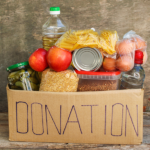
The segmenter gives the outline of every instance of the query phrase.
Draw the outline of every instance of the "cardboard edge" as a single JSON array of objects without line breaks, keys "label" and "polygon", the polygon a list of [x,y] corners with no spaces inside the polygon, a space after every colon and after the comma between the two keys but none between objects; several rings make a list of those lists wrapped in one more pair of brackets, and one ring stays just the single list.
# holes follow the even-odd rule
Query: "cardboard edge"
[{"label": "cardboard edge", "polygon": [[[58,95],[68,95],[68,93],[71,95],[78,95],[82,94],[83,95],[88,95],[86,94],[90,95],[94,93],[94,94],[101,93],[105,93],[106,92],[111,94],[112,93],[118,93],[118,91],[120,91],[126,93],[131,93],[136,90],[137,92],[137,90],[141,90],[144,91],[144,88],[140,89],[131,89],[117,90],[103,91],[90,91],[76,92],[55,92],[41,91],[33,91],[31,92],[37,93],[52,94],[53,95],[57,94]],[[7,84],[6,90],[7,88],[7,91],[16,93],[16,92],[20,91],[18,92],[28,92],[26,93],[30,92],[29,93],[32,91],[19,90],[16,90],[10,89],[8,85]]]},{"label": "cardboard edge", "polygon": [[[79,143],[77,142],[72,142],[75,144],[97,144],[108,145],[112,146],[110,145],[139,145],[143,144],[143,142],[133,143],[135,142],[129,143],[116,143],[118,144],[110,143],[95,143],[91,142],[93,143],[88,142],[90,143],[84,142]],[[70,142],[64,142],[66,141],[62,142],[58,142],[60,141],[56,142],[46,142],[48,141],[44,142],[42,141],[38,141],[30,140],[32,141],[20,140],[14,140],[10,138],[9,137],[9,141],[16,142],[31,142],[38,143],[36,142],[41,143],[72,143]]]},{"label": "cardboard edge", "polygon": [[[143,88],[141,90],[142,91],[142,112],[143,112],[143,104],[144,104],[144,85]],[[143,118],[144,116],[143,116],[143,113],[142,113],[142,117],[141,117],[142,123],[143,123]],[[141,137],[141,144],[143,143],[143,136]],[[142,135],[143,135],[143,126],[142,126]],[[142,124],[143,125],[143,124]]]},{"label": "cardboard edge", "polygon": [[12,117],[10,116],[12,116],[10,112],[12,112],[12,108],[13,110],[12,105],[12,94],[13,94],[11,90],[10,90],[8,85],[6,86],[7,96],[8,110],[8,120],[9,134],[9,140],[12,141],[11,139],[12,135],[13,134],[9,131],[11,131],[11,127]]}]

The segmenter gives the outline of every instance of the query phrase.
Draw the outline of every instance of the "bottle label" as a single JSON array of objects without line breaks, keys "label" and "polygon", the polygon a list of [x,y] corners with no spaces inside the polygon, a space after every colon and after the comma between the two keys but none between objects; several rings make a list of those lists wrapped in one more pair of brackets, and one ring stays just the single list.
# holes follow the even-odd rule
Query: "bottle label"
[{"label": "bottle label", "polygon": [[126,74],[124,74],[124,77],[129,78],[133,78],[140,79],[140,74],[137,72],[136,71],[133,75],[133,76]]}]

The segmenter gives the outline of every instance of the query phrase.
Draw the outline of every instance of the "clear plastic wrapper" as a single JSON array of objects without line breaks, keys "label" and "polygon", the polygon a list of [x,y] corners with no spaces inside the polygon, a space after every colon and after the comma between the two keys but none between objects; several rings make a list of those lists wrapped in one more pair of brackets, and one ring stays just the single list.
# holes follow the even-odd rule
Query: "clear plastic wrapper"
[{"label": "clear plastic wrapper", "polygon": [[116,51],[118,55],[126,55],[131,53],[135,51],[135,44],[133,39],[131,38],[129,39],[123,39],[117,42],[116,45]]},{"label": "clear plastic wrapper", "polygon": [[[143,51],[144,56],[143,61],[143,66],[146,63],[147,59],[147,50],[146,52],[147,45],[146,41],[141,37],[135,33],[135,32],[131,30],[132,31],[130,31],[124,35],[123,39],[116,42],[115,49],[116,53],[112,54],[109,54],[103,51],[103,55],[105,56],[104,60],[103,65],[104,70],[108,71],[112,71],[115,70],[115,66],[116,64],[116,69],[118,69],[123,72],[128,71],[130,71],[134,66],[134,60],[135,50],[139,50]],[[115,60],[116,58],[116,62]]]},{"label": "clear plastic wrapper", "polygon": [[114,55],[116,52],[115,48],[116,42],[117,42],[119,38],[117,32],[118,31],[110,30],[102,30],[100,33],[99,40],[100,44],[99,42],[98,48],[101,48],[104,54],[106,55],[106,54],[110,55]]},{"label": "clear plastic wrapper", "polygon": [[145,64],[148,58],[148,55],[146,50],[144,50],[143,53],[144,57],[143,58],[143,66]]},{"label": "clear plastic wrapper", "polygon": [[118,39],[118,36],[116,31],[106,30],[101,31],[100,35],[96,32],[91,29],[86,29],[88,30],[79,30],[75,31],[71,30],[68,31],[54,44],[58,47],[71,51],[85,47],[98,48],[105,53],[108,54],[112,55],[112,54],[116,53],[115,48],[116,43]]},{"label": "clear plastic wrapper", "polygon": [[125,38],[132,39],[134,40],[135,44],[135,50],[139,50],[143,51],[146,50],[147,46],[147,42],[140,36],[135,33],[137,32],[135,32],[131,30],[132,31],[127,32],[123,37],[125,40]]},{"label": "clear plastic wrapper", "polygon": [[120,57],[118,54],[118,58],[116,60],[116,68],[123,72],[130,71],[134,66],[134,52],[124,55],[120,55]]},{"label": "clear plastic wrapper", "polygon": [[76,73],[75,72],[71,70],[67,70],[59,72],[56,72],[52,70],[50,68],[43,71],[42,76],[40,87],[40,91],[58,92],[76,92],[77,90],[79,78],[78,78]]},{"label": "clear plastic wrapper", "polygon": [[85,30],[80,30],[76,31],[70,30],[65,33],[56,43],[55,45],[58,47],[66,49],[70,51],[75,51],[73,50],[81,48],[85,47],[89,47],[93,48],[97,47],[98,43],[99,37],[98,33],[92,30],[92,29],[89,29]]},{"label": "clear plastic wrapper", "polygon": [[117,58],[116,61],[116,68],[123,72],[128,71],[130,71],[134,66],[134,61],[135,45],[134,40],[131,38],[125,38],[127,39],[123,39],[117,42],[116,45]]},{"label": "clear plastic wrapper", "polygon": [[143,66],[146,62],[148,57],[147,53],[146,49],[147,51],[147,42],[140,36],[135,33],[137,32],[135,32],[131,30],[132,31],[127,32],[123,37],[125,39],[132,39],[135,45],[135,50],[139,50],[143,51],[144,56],[143,61]]}]

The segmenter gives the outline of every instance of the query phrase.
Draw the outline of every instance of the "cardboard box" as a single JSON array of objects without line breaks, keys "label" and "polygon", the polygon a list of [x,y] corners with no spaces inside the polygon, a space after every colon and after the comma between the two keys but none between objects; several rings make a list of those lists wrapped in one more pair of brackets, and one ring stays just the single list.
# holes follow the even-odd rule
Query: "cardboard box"
[{"label": "cardboard box", "polygon": [[11,90],[7,87],[9,121],[9,141],[21,141],[44,142],[73,143],[86,143],[109,144],[141,144],[143,136],[143,96],[144,90],[140,89],[130,90],[118,90],[114,91],[92,92],[68,92],[64,93],[52,92],[43,92]]}]

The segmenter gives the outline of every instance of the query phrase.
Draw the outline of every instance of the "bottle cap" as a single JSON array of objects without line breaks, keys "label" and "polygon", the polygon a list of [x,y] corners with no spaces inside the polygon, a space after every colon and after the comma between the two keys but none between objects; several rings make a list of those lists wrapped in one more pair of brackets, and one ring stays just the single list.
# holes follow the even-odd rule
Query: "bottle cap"
[{"label": "bottle cap", "polygon": [[135,64],[143,64],[143,52],[139,50],[136,50],[135,53]]},{"label": "bottle cap", "polygon": [[50,7],[50,14],[60,14],[60,7]]},{"label": "bottle cap", "polygon": [[12,70],[13,69],[17,68],[21,66],[25,66],[30,64],[29,63],[27,60],[26,62],[24,62],[16,64],[13,65],[8,67],[7,70],[8,71]]}]

